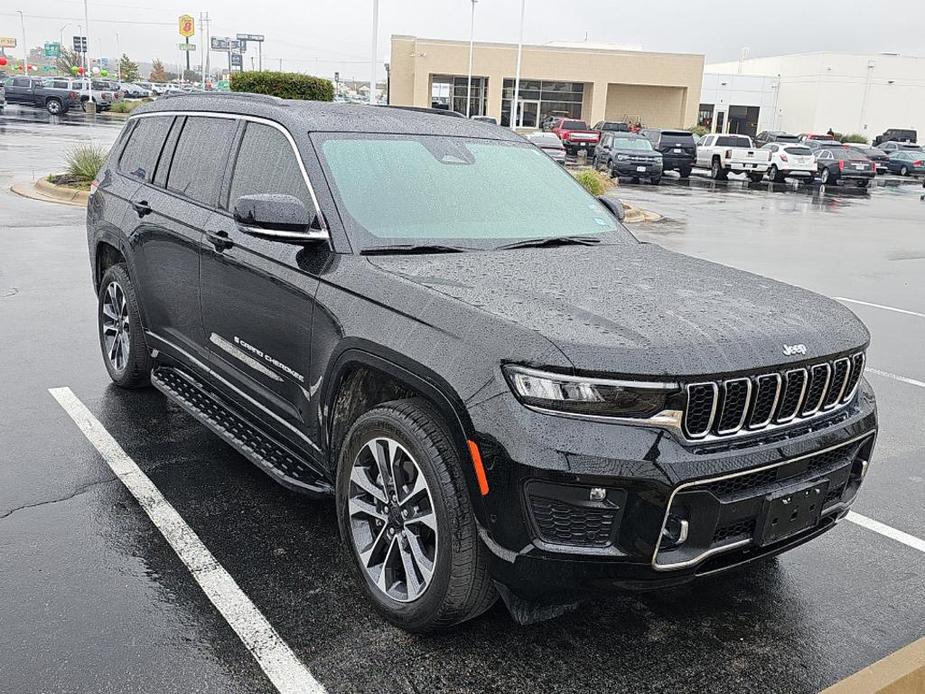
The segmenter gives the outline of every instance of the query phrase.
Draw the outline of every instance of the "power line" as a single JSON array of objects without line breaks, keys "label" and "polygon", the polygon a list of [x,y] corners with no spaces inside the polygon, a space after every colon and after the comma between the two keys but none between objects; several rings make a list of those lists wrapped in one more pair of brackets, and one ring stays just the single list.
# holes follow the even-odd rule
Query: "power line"
[{"label": "power line", "polygon": [[[94,18],[94,23],[101,23],[136,25],[159,26],[166,26],[175,27],[177,22],[160,22],[108,19]],[[70,21],[75,22],[83,22],[85,18],[79,17],[57,16],[35,15],[25,14],[25,18],[40,20]],[[10,16],[15,17],[19,13],[0,13],[0,16]]]}]

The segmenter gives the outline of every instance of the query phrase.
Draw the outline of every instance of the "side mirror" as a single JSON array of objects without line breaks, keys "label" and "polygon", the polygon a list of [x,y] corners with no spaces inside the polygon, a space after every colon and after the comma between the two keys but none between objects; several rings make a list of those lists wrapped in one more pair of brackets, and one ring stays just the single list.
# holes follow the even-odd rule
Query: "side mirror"
[{"label": "side mirror", "polygon": [[618,221],[622,223],[625,218],[625,210],[623,204],[619,199],[611,197],[605,195],[597,196],[597,199],[616,217]]},{"label": "side mirror", "polygon": [[233,211],[234,219],[243,232],[253,236],[266,239],[291,243],[305,243],[328,240],[329,236],[326,230],[318,228],[318,216],[308,211],[302,201],[293,196],[285,194],[259,194],[242,196],[235,201]]}]

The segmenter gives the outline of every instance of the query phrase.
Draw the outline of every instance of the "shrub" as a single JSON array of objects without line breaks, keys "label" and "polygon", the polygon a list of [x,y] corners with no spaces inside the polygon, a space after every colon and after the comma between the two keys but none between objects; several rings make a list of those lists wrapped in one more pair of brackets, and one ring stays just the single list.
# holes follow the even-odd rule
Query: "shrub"
[{"label": "shrub", "polygon": [[65,153],[66,175],[72,182],[89,185],[95,178],[105,162],[109,150],[101,146],[90,144],[81,144],[70,149]]},{"label": "shrub", "polygon": [[230,87],[233,92],[246,92],[270,95],[286,99],[294,99],[324,101],[333,101],[334,95],[334,88],[331,80],[296,73],[276,72],[244,71],[246,72],[232,72]]},{"label": "shrub", "polygon": [[698,137],[702,137],[710,132],[709,129],[704,126],[699,125],[695,125],[688,128],[689,132]]},{"label": "shrub", "polygon": [[853,143],[868,144],[869,140],[862,135],[856,133],[844,135],[840,138],[839,138],[841,142],[846,143]]},{"label": "shrub", "polygon": [[595,196],[601,195],[614,185],[609,177],[599,172],[592,169],[583,169],[573,174],[579,183],[591,194]]},{"label": "shrub", "polygon": [[112,104],[111,111],[115,113],[129,113],[142,104],[140,101],[124,101],[118,101]]}]

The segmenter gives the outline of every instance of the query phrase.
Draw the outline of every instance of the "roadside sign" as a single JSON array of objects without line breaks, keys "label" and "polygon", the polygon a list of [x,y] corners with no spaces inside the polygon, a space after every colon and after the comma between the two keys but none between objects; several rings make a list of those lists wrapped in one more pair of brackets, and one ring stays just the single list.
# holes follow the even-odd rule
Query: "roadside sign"
[{"label": "roadside sign", "polygon": [[196,51],[196,45],[194,44],[181,43],[177,45],[180,51]]},{"label": "roadside sign", "polygon": [[188,38],[194,35],[195,31],[195,20],[193,16],[186,14],[179,16],[179,34],[184,37]]},{"label": "roadside sign", "polygon": [[86,36],[73,36],[73,50],[78,53],[86,53],[87,49],[87,40]]},{"label": "roadside sign", "polygon": [[0,48],[17,48],[17,42],[16,38],[12,37],[0,37]]},{"label": "roadside sign", "polygon": [[60,43],[56,42],[45,42],[43,46],[43,57],[60,57]]},{"label": "roadside sign", "polygon": [[256,34],[239,34],[235,35],[237,39],[241,41],[262,42],[264,41],[264,35]]},{"label": "roadside sign", "polygon": [[239,50],[239,41],[235,39],[216,37],[211,37],[210,42],[211,50],[220,51],[224,51]]},{"label": "roadside sign", "polygon": [[243,64],[242,59],[242,55],[239,53],[230,53],[231,61],[231,67],[242,67]]}]

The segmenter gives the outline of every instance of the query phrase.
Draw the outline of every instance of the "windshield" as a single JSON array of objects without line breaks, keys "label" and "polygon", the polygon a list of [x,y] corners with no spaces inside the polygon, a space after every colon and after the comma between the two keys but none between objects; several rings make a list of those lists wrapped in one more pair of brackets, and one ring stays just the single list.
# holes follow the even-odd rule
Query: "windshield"
[{"label": "windshield", "polygon": [[473,249],[492,249],[517,240],[571,236],[597,236],[604,240],[632,239],[606,209],[544,153],[529,143],[436,136],[344,134],[317,134],[323,165],[335,195],[352,245],[360,250],[397,244],[450,245]]},{"label": "windshield", "polygon": [[797,156],[812,156],[812,151],[808,147],[796,146],[792,146],[790,147],[785,147],[784,150],[786,153]]},{"label": "windshield", "polygon": [[528,139],[536,145],[540,147],[548,148],[549,147],[559,149],[563,148],[561,141],[556,135],[549,133],[537,133],[530,135]]},{"label": "windshield", "polygon": [[653,148],[649,140],[642,138],[634,138],[614,137],[614,147],[620,149],[648,151],[652,151]]},{"label": "windshield", "polygon": [[683,132],[670,132],[666,131],[661,134],[661,143],[664,147],[665,145],[680,146],[693,146],[694,144],[693,136],[689,133]]}]

